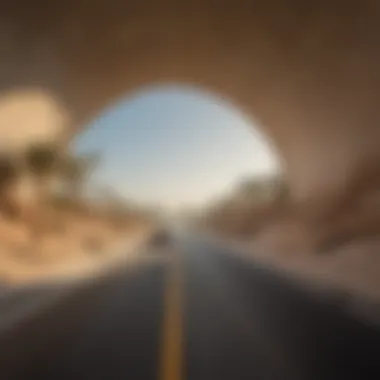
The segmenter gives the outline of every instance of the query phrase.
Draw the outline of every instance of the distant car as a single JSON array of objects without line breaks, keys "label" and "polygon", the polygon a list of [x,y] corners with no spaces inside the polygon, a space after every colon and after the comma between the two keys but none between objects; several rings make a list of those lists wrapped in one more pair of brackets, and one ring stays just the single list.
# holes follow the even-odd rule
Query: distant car
[{"label": "distant car", "polygon": [[160,247],[165,246],[170,243],[170,236],[168,231],[164,229],[160,229],[160,230],[155,231],[150,238],[149,243],[149,245],[156,247]]}]

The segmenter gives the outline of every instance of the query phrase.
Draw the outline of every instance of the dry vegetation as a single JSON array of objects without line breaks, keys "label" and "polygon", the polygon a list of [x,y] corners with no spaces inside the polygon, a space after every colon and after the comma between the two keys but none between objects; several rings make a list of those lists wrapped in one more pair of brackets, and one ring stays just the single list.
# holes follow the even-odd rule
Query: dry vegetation
[{"label": "dry vegetation", "polygon": [[229,196],[217,201],[206,210],[202,217],[202,222],[204,226],[216,233],[233,238],[246,239],[250,239],[274,220],[279,218],[283,212],[287,202],[287,195],[286,186],[281,178],[273,177],[263,177],[259,178],[247,179],[241,182]]},{"label": "dry vegetation", "polygon": [[123,251],[137,244],[149,227],[149,219],[142,210],[132,209],[128,203],[120,199],[105,200],[101,203],[90,199],[83,194],[81,189],[86,180],[88,172],[92,169],[97,158],[93,156],[85,157],[76,157],[65,151],[60,151],[56,146],[40,145],[31,147],[20,157],[14,157],[4,153],[0,159],[0,282],[11,283],[40,279],[45,276],[62,275],[81,271],[104,263],[114,258],[117,251]]}]

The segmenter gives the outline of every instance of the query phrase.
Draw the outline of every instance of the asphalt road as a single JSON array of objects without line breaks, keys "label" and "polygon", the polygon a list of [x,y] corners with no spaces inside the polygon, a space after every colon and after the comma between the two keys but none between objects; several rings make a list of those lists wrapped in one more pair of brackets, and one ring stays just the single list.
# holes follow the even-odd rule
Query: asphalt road
[{"label": "asphalt road", "polygon": [[152,379],[170,380],[279,379],[289,380],[372,379],[380,379],[380,331],[351,317],[337,304],[325,301],[300,290],[296,285],[235,255],[226,248],[206,238],[184,235],[178,238],[174,246],[157,254],[164,257],[134,268],[120,268],[114,273],[95,280],[67,286],[46,286],[3,296],[0,300],[0,379],[50,380],[87,379],[91,380]]}]

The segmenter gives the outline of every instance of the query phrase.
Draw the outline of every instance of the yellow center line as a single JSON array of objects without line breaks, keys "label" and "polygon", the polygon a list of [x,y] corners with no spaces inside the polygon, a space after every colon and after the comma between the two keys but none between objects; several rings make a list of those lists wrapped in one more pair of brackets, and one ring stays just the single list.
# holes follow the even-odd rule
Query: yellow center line
[{"label": "yellow center line", "polygon": [[161,351],[160,374],[160,380],[183,380],[183,326],[182,303],[182,272],[178,255],[173,254],[169,262],[168,269],[166,286],[165,287],[163,331]]}]

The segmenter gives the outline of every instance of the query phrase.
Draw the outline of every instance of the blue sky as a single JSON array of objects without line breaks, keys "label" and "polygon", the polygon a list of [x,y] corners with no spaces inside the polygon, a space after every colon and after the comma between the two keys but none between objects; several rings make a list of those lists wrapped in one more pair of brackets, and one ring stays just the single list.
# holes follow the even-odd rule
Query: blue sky
[{"label": "blue sky", "polygon": [[240,178],[247,175],[267,173],[276,169],[276,162],[265,141],[249,120],[245,120],[239,112],[219,99],[192,89],[172,86],[168,86],[141,92],[125,99],[106,111],[90,125],[86,132],[79,136],[75,143],[75,150],[81,152],[100,151],[103,156],[102,163],[93,175],[93,183],[110,185],[116,188],[120,194],[138,201],[173,207],[198,205],[227,190]]}]

